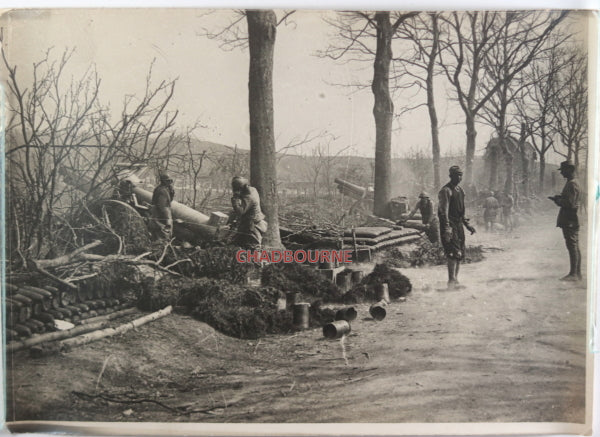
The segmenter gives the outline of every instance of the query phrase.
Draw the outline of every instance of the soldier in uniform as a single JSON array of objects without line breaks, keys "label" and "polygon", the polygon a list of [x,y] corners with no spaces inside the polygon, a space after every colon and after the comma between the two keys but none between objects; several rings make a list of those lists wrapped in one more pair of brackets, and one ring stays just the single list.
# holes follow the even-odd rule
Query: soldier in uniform
[{"label": "soldier in uniform", "polygon": [[440,224],[442,243],[447,260],[448,266],[448,289],[460,288],[457,278],[460,266],[460,262],[464,260],[465,256],[465,236],[463,226],[473,234],[477,231],[470,225],[468,220],[465,216],[465,197],[463,189],[458,185],[461,182],[463,173],[459,166],[452,166],[449,170],[450,181],[439,192],[438,216]]},{"label": "soldier in uniform", "polygon": [[165,172],[160,173],[160,184],[154,190],[152,200],[150,231],[154,239],[171,239],[173,230],[173,222],[171,206],[174,196],[173,179]]},{"label": "soldier in uniform", "polygon": [[256,249],[260,248],[262,241],[262,237],[267,228],[267,223],[264,215],[261,210],[260,201],[260,197],[256,188],[249,185],[248,181],[244,178],[237,176],[232,179],[232,188],[233,194],[231,201],[233,209],[233,213],[230,218],[230,224],[235,233],[233,243],[245,249]]},{"label": "soldier in uniform", "polygon": [[427,225],[426,233],[429,239],[433,243],[439,243],[439,223],[437,218],[434,214],[434,205],[428,193],[424,191],[419,194],[419,200],[415,206],[411,211],[406,218],[397,222],[401,225],[412,218],[418,210],[420,212],[422,224]]},{"label": "soldier in uniform", "polygon": [[486,231],[492,231],[494,227],[494,223],[496,222],[497,213],[500,206],[495,194],[492,190],[489,195],[484,201],[483,207],[484,209],[484,218]]},{"label": "soldier in uniform", "polygon": [[560,164],[559,170],[562,176],[567,180],[563,189],[561,195],[548,197],[560,208],[556,226],[561,228],[562,230],[569,256],[570,264],[570,269],[568,274],[560,279],[564,281],[577,281],[582,279],[581,266],[581,254],[578,241],[579,233],[578,208],[582,200],[581,191],[579,184],[575,179],[575,166],[569,161],[565,161]]}]

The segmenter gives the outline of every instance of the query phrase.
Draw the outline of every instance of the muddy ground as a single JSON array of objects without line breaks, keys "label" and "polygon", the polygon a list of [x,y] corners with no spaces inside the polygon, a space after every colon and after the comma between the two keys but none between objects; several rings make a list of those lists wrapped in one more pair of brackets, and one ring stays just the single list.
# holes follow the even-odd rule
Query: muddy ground
[{"label": "muddy ground", "polygon": [[174,314],[116,338],[99,341],[63,354],[33,360],[23,351],[8,359],[8,420],[156,421],[161,422],[530,422],[584,422],[586,294],[585,286],[556,281],[566,272],[567,258],[561,233],[554,225],[554,216],[543,216],[537,226],[523,225],[512,234],[487,234],[482,231],[470,238],[468,243],[501,248],[487,253],[483,262],[463,266],[459,277],[466,288],[458,291],[445,291],[446,272],[444,266],[402,270],[412,281],[415,289],[405,302],[391,303],[386,319],[378,323],[368,316],[368,304],[357,305],[358,317],[352,324],[352,333],[342,340],[325,340],[320,329],[248,341],[228,337],[189,317]]}]

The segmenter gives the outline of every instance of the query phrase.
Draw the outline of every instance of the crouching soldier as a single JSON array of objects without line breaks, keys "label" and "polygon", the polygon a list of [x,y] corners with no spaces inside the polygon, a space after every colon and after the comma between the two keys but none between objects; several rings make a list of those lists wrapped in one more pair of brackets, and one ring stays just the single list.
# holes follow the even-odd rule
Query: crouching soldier
[{"label": "crouching soldier", "polygon": [[233,194],[231,201],[233,209],[233,213],[230,218],[231,229],[235,232],[233,239],[233,243],[242,248],[247,249],[257,249],[261,247],[262,237],[267,229],[267,223],[264,215],[261,210],[259,193],[255,188],[249,185],[248,181],[244,178],[236,176],[232,180],[232,188]]},{"label": "crouching soldier", "polygon": [[431,243],[439,243],[440,239],[439,232],[439,223],[438,219],[434,213],[434,205],[428,193],[424,191],[419,194],[419,200],[406,218],[398,222],[398,224],[403,225],[415,215],[418,211],[421,215],[422,224],[426,225],[426,234]]}]

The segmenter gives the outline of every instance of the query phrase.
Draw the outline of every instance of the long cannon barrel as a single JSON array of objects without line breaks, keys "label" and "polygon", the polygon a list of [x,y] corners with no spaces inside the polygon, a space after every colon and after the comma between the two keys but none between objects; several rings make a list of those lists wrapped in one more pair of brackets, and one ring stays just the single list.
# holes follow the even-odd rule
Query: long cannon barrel
[{"label": "long cannon barrel", "polygon": [[[209,220],[208,216],[185,205],[174,200],[171,204],[171,208],[173,219],[182,222],[174,224],[173,230],[176,237],[184,241],[194,242],[210,240],[214,239],[217,233],[217,228],[208,224]],[[152,193],[138,186],[133,185],[133,192],[140,201],[152,203]]]},{"label": "long cannon barrel", "polygon": [[344,180],[335,177],[334,181],[338,186],[338,190],[342,193],[351,197],[358,200],[359,199],[368,198],[372,197],[372,193],[368,192],[367,188],[356,185]]},{"label": "long cannon barrel", "polygon": [[[180,239],[192,242],[209,240],[215,238],[217,232],[217,228],[208,224],[210,217],[179,202],[173,200],[171,208],[173,219],[177,221],[174,225],[174,233]],[[61,167],[60,173],[63,177],[63,181],[68,184],[83,191],[89,190],[91,186],[90,180],[84,176],[78,175],[65,167]],[[133,190],[139,202],[146,202],[151,204],[152,200],[152,193],[144,189],[137,185],[134,180],[128,179],[132,182]]]},{"label": "long cannon barrel", "polygon": [[[176,201],[171,201],[171,210],[174,219],[179,219],[186,223],[205,224],[209,222],[209,216],[208,216],[185,205]],[[136,195],[139,201],[143,201],[152,204],[152,193],[134,184],[133,191]]]}]

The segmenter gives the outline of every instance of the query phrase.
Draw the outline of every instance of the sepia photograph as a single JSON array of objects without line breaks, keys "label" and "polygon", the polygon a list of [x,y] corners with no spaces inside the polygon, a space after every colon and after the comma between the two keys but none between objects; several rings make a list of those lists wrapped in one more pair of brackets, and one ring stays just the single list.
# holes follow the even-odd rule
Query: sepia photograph
[{"label": "sepia photograph", "polygon": [[583,10],[341,10],[160,8],[53,9],[9,9],[0,16],[5,270],[3,280],[6,421],[10,432],[83,432],[91,434],[335,434],[339,435],[516,433],[591,434],[594,363],[590,327],[594,322],[592,246],[595,152],[597,14]]}]

